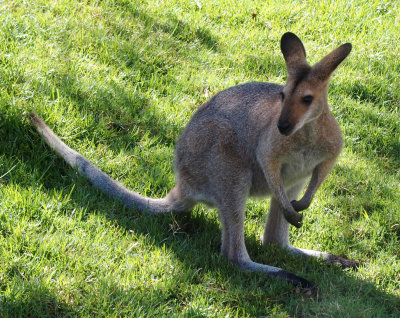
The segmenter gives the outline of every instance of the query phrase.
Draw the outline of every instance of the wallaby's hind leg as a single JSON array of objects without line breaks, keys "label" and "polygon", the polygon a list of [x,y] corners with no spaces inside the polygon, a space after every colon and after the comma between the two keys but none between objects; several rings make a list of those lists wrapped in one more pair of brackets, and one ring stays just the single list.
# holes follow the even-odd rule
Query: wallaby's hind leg
[{"label": "wallaby's hind leg", "polygon": [[250,260],[244,241],[244,228],[245,206],[246,198],[231,197],[230,200],[219,205],[219,216],[222,227],[222,234],[221,253],[231,261],[239,265]]},{"label": "wallaby's hind leg", "polygon": [[219,215],[222,225],[222,239],[221,252],[231,261],[237,265],[242,270],[263,272],[270,276],[279,278],[295,285],[300,285],[304,288],[309,288],[313,286],[313,284],[305,279],[291,273],[280,268],[253,262],[249,256],[245,245],[244,236],[245,198],[241,198],[240,196],[232,195],[223,203],[219,205]]},{"label": "wallaby's hind leg", "polygon": [[[318,258],[323,258],[326,262],[336,264],[344,268],[355,268],[359,266],[360,262],[320,251],[297,248],[290,245],[289,238],[289,224],[286,220],[281,210],[282,208],[278,201],[272,198],[268,218],[264,230],[262,240],[263,244],[268,243],[274,243],[288,249],[293,254],[304,256],[310,256]],[[304,184],[300,184],[287,191],[288,196],[290,200],[296,200]]]},{"label": "wallaby's hind leg", "polygon": [[221,208],[219,211],[219,217],[221,225],[221,254],[223,255],[229,259],[230,249],[230,238],[231,240],[229,225],[229,218],[227,214],[225,214],[221,213]]}]

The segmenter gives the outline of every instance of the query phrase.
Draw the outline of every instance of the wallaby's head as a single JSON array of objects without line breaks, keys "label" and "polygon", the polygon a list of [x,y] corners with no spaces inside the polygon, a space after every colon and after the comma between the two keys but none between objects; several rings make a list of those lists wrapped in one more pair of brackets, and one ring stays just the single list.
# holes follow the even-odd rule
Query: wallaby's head
[{"label": "wallaby's head", "polygon": [[283,35],[281,39],[281,50],[285,59],[288,76],[287,82],[281,94],[282,108],[279,120],[277,124],[280,133],[284,135],[288,135],[292,134],[303,126],[319,117],[327,105],[327,89],[330,77],[332,73],[336,68],[347,56],[350,52],[352,47],[350,43],[343,44],[326,56],[314,66],[310,66],[307,62],[305,49],[301,41],[295,34],[288,32]]}]

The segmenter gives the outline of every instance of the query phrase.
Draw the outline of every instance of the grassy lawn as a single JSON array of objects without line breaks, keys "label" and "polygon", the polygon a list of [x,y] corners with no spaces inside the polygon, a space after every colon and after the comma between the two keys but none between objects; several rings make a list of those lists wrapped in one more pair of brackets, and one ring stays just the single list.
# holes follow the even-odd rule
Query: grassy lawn
[{"label": "grassy lawn", "polygon": [[[129,0],[103,1],[0,1],[0,317],[56,317],[60,316],[249,317],[400,317],[400,5],[398,1],[236,1],[174,0],[142,1]],[[363,261],[359,271],[344,270],[317,260],[301,259],[273,246],[261,246],[259,239],[270,201],[248,200],[246,223],[246,243],[251,257],[258,262],[282,267],[318,284],[318,291],[312,295],[261,274],[240,272],[219,254],[220,232],[217,211],[199,204],[190,214],[150,217],[127,208],[96,190],[50,150],[28,122],[27,113],[34,109],[64,141],[126,186],[148,196],[161,197],[174,185],[173,162],[175,141],[197,107],[220,90],[252,80],[285,83],[286,72],[278,41],[286,30],[296,33],[304,42],[310,63],[314,63],[342,43],[351,42],[354,49],[332,78],[329,94],[331,108],[343,131],[345,147],[333,171],[318,192],[310,208],[304,212],[304,227],[291,230],[291,240],[295,246],[325,251]]]}]

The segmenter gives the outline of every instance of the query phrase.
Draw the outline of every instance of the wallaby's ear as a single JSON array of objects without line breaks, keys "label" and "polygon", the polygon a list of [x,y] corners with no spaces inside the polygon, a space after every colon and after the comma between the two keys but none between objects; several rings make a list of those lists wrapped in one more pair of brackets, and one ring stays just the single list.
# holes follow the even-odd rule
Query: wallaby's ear
[{"label": "wallaby's ear", "polygon": [[306,52],[304,46],[299,38],[295,34],[288,32],[282,36],[281,41],[281,50],[286,62],[286,64],[289,75],[295,73],[297,69],[302,69],[308,65],[306,61]]},{"label": "wallaby's ear", "polygon": [[336,68],[349,54],[351,52],[352,46],[350,43],[347,43],[342,45],[323,58],[323,59],[312,67],[312,71],[313,75],[324,81],[328,79],[332,73]]}]

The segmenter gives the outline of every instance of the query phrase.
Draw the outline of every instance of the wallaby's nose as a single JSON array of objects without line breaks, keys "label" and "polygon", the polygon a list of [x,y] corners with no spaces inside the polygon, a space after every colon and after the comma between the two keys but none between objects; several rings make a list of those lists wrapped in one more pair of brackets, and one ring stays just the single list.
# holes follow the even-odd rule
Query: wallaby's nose
[{"label": "wallaby's nose", "polygon": [[282,121],[278,121],[277,126],[278,129],[280,133],[284,135],[288,135],[291,130],[292,126],[290,123],[291,122],[286,121],[280,122]]}]

